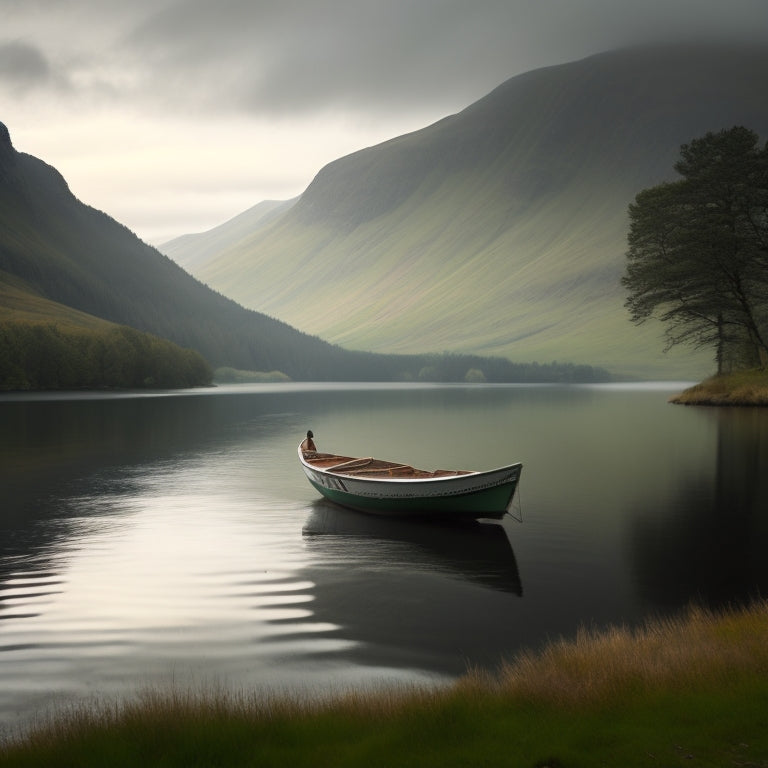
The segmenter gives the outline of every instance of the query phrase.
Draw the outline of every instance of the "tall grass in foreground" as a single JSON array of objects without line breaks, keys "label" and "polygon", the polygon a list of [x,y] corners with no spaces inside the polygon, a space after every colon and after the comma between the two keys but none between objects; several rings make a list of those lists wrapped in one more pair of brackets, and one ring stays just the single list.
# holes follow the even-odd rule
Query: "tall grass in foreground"
[{"label": "tall grass in foreground", "polygon": [[626,697],[670,687],[677,689],[696,686],[717,687],[728,683],[736,675],[768,674],[768,602],[762,601],[745,610],[731,611],[718,615],[697,607],[690,608],[684,617],[651,620],[638,629],[614,627],[601,631],[580,630],[574,640],[562,639],[551,643],[540,653],[523,652],[512,663],[503,664],[497,683],[505,694],[514,698],[534,700],[565,706],[610,704]]},{"label": "tall grass in foreground", "polygon": [[715,614],[694,607],[678,619],[652,621],[638,629],[582,630],[573,641],[557,640],[538,653],[524,651],[493,674],[474,670],[447,688],[397,687],[380,690],[352,690],[312,700],[219,691],[147,691],[133,700],[67,710],[23,735],[9,736],[0,747],[0,766],[367,766],[594,766],[603,765],[768,766],[768,602],[760,601],[747,608]]}]

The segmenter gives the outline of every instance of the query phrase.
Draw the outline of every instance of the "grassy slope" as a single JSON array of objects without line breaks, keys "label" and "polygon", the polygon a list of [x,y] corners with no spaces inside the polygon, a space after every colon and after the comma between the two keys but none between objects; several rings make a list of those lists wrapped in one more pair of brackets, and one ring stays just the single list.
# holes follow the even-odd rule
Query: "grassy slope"
[{"label": "grassy slope", "polygon": [[582,632],[574,641],[555,641],[538,654],[525,654],[501,668],[497,675],[470,674],[449,689],[354,691],[316,703],[211,693],[150,692],[134,703],[71,711],[0,749],[0,765],[9,767],[46,765],[111,766],[335,766],[528,766],[681,766],[768,765],[768,605],[760,601],[750,608],[715,616],[696,609],[680,620],[656,621],[635,631],[616,627],[601,633]]},{"label": "grassy slope", "polygon": [[[62,306],[167,339],[184,348],[196,350],[215,366],[227,365],[248,370],[280,370],[298,379],[365,379],[367,375],[387,379],[392,362],[349,352],[296,330],[282,322],[244,308],[209,289],[110,217],[76,200],[57,171],[36,158],[14,151],[7,128],[0,122],[0,272],[13,276],[27,287],[31,303],[39,305],[42,297]],[[17,293],[13,298],[17,310],[24,297]]]},{"label": "grassy slope", "polygon": [[[238,240],[248,235],[255,229],[263,226],[285,209],[289,208],[295,201],[263,201],[230,220],[225,227],[217,227],[201,234],[181,236],[164,244],[161,248],[162,252],[174,260],[187,271],[193,271],[200,264],[204,263],[215,254],[232,239]],[[194,243],[194,248],[189,248],[189,243]]]},{"label": "grassy slope", "polygon": [[[58,315],[60,325],[64,306],[74,308],[67,317],[83,319],[75,310],[166,339],[186,349],[196,350],[214,366],[248,371],[277,372],[298,380],[364,381],[414,379],[436,363],[429,357],[382,355],[347,350],[296,330],[281,321],[242,307],[194,279],[169,258],[139,240],[130,231],[104,214],[81,203],[72,195],[61,175],[42,161],[14,150],[7,129],[0,123],[0,272],[14,277],[19,293],[6,288],[1,300],[14,303],[15,311]],[[26,361],[49,359],[39,373],[49,382],[57,363],[43,350],[50,342],[66,357],[66,339],[47,328],[26,326],[8,330],[3,356],[17,367],[13,376],[6,375],[6,386],[25,386],[18,373],[21,355],[33,348],[39,352]],[[456,356],[442,358],[433,374],[445,380],[462,380],[469,368],[483,368],[490,382],[530,376],[533,370],[499,363],[500,358],[479,360]],[[561,365],[535,371],[543,380],[600,375],[600,371],[569,370]],[[123,342],[149,343],[149,339],[122,332]],[[26,384],[37,387],[42,378],[32,378]],[[244,218],[271,213],[249,211]],[[61,306],[43,305],[43,298]],[[77,342],[87,340],[81,332]]]},{"label": "grassy slope", "polygon": [[[20,278],[0,271],[0,390],[36,388],[81,388],[150,385],[169,387],[198,386],[210,383],[212,372],[203,358],[164,339],[113,323],[44,298]],[[138,382],[134,370],[141,370],[144,374]]]},{"label": "grassy slope", "polygon": [[106,331],[116,327],[115,324],[47,299],[41,296],[18,278],[0,271],[0,322],[5,321],[28,323],[46,323],[73,329],[77,328]]},{"label": "grassy slope", "polygon": [[241,230],[215,258],[208,257],[197,273],[203,280],[247,306],[255,306],[300,328],[349,347],[386,351],[457,350],[525,359],[586,361],[634,374],[701,377],[712,368],[709,354],[662,354],[661,329],[653,324],[638,329],[629,323],[619,279],[623,271],[628,204],[639,190],[670,176],[680,144],[707,131],[742,123],[768,135],[768,109],[763,95],[768,86],[768,49],[755,52],[704,49],[609,54],[512,79],[467,110],[428,128],[336,161],[322,170],[299,201],[289,212],[243,239]]}]

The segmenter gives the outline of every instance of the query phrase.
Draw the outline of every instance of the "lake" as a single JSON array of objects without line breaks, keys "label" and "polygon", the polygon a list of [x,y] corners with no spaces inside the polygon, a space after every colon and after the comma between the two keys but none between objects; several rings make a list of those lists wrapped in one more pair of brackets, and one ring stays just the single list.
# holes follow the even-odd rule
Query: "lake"
[{"label": "lake", "polygon": [[[244,385],[175,393],[10,395],[0,396],[0,728],[22,724],[49,706],[173,687],[320,694],[353,686],[451,681],[471,666],[494,667],[517,652],[588,627],[639,623],[648,617],[677,613],[693,602],[716,608],[768,593],[768,409],[704,409],[669,405],[666,399],[683,384],[544,386],[316,385]],[[401,460],[425,468],[489,469],[519,460],[525,465],[512,513],[502,521],[448,526],[391,520],[338,510],[319,499],[299,468],[295,448],[310,427],[320,450]]]}]

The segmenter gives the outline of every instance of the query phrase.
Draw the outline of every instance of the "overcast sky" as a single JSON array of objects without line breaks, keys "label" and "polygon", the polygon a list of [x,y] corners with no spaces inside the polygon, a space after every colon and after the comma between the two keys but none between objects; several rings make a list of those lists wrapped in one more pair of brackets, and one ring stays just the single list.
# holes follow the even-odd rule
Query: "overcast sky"
[{"label": "overcast sky", "polygon": [[265,199],[288,199],[302,192],[322,165],[345,154],[429,124],[472,103],[510,77],[529,70],[629,45],[673,39],[768,37],[768,0],[289,0],[0,0],[0,121],[8,126],[15,148],[41,158],[61,171],[78,198],[120,220],[145,240],[157,244],[180,234],[207,230]]}]

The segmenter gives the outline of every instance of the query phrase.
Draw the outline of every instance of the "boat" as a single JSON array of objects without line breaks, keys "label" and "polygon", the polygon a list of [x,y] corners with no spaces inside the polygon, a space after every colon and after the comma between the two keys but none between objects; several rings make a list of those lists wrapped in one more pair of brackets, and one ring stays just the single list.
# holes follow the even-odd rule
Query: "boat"
[{"label": "boat", "polygon": [[522,463],[517,463],[487,471],[453,470],[441,470],[429,471],[417,469],[410,465],[368,457],[360,458],[308,450],[303,442],[298,449],[299,462],[311,485],[326,499],[340,506],[367,513],[421,517],[438,517],[446,519],[477,518],[501,519],[508,512],[521,475]]}]

